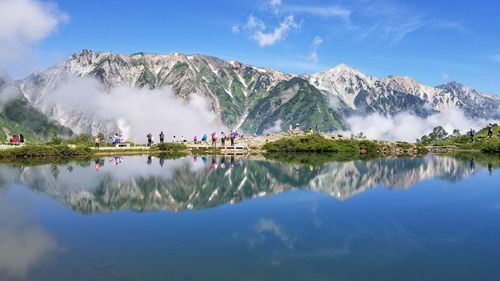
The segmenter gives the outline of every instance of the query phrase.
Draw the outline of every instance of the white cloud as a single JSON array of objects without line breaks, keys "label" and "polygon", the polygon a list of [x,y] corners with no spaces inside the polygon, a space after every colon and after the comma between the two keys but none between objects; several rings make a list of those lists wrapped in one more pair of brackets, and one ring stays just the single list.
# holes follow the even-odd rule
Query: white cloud
[{"label": "white cloud", "polygon": [[272,126],[264,130],[262,134],[264,135],[269,134],[279,133],[282,132],[282,120],[279,119],[275,121]]},{"label": "white cloud", "polygon": [[310,14],[315,16],[328,17],[336,17],[341,18],[345,20],[349,19],[351,15],[351,11],[347,8],[335,5],[333,6],[309,6],[295,5],[291,5],[286,7],[285,6],[285,10],[289,12],[298,13]]},{"label": "white cloud", "polygon": [[442,76],[443,80],[448,81],[450,79],[450,75],[448,73],[444,72],[443,71]]},{"label": "white cloud", "polygon": [[309,60],[314,63],[317,63],[318,62],[318,58],[317,51],[312,51],[309,56]]},{"label": "white cloud", "polygon": [[493,56],[493,60],[496,62],[500,63],[500,54],[495,54],[497,55]]},{"label": "white cloud", "polygon": [[357,26],[355,22],[352,30],[358,33],[361,39],[373,38],[377,38],[386,43],[392,44],[400,41],[410,34],[422,29],[433,30],[439,29],[458,30],[464,30],[462,23],[432,18],[426,13],[407,5],[398,4],[383,0],[378,1],[373,1],[365,5],[360,6],[356,12],[359,17],[363,18],[363,23]]},{"label": "white cloud", "polygon": [[323,42],[322,38],[318,36],[315,36],[313,40],[313,44],[312,42],[313,47],[317,47],[316,48],[320,46]]},{"label": "white cloud", "polygon": [[234,25],[231,30],[232,30],[233,33],[238,34],[240,33],[240,27],[238,25]]},{"label": "white cloud", "polygon": [[318,36],[315,36],[314,38],[311,46],[312,50],[309,56],[309,60],[314,63],[317,63],[318,61],[318,56],[317,51],[320,46],[323,42],[322,38]]},{"label": "white cloud", "polygon": [[282,4],[282,1],[280,0],[269,0],[269,5],[274,12],[277,13],[279,12],[279,9]]},{"label": "white cloud", "polygon": [[269,2],[271,6],[276,7],[281,5],[282,3],[282,1],[280,0],[270,0]]},{"label": "white cloud", "polygon": [[481,128],[492,122],[499,122],[494,120],[476,119],[471,119],[465,116],[463,112],[457,109],[448,109],[436,114],[431,115],[426,118],[419,117],[408,113],[402,113],[392,117],[387,117],[377,114],[373,114],[366,116],[355,116],[351,117],[346,120],[350,127],[350,132],[357,134],[361,132],[370,139],[397,140],[413,142],[418,138],[431,132],[434,127],[441,126],[450,133],[455,129],[459,129],[462,133],[471,128]]},{"label": "white cloud", "polygon": [[[199,135],[205,133],[209,134],[213,130],[219,131],[225,129],[215,113],[210,110],[208,102],[200,95],[192,94],[187,102],[176,97],[171,88],[167,87],[156,90],[129,88],[124,86],[112,89],[109,93],[105,93],[100,82],[93,78],[74,77],[46,97],[45,106],[50,110],[54,105],[61,110],[54,110],[54,112],[70,112],[87,117],[95,123],[91,124],[94,129],[94,133],[98,130],[106,130],[108,134],[115,133],[117,129],[123,134],[125,138],[140,143],[144,143],[146,134],[152,132],[155,136],[162,130],[168,135],[184,136],[190,138],[195,134]],[[76,124],[67,124],[67,115],[53,116],[68,127],[75,128]]]},{"label": "white cloud", "polygon": [[29,58],[33,50],[36,45],[55,31],[60,24],[68,19],[68,16],[62,12],[53,4],[35,0],[0,0],[0,65],[5,68],[16,66],[20,64],[28,62],[31,58]]},{"label": "white cloud", "polygon": [[25,212],[16,204],[9,203],[8,201],[0,199],[0,276],[8,280],[26,280],[28,276],[33,270],[42,266],[51,261],[58,252],[58,245],[56,240],[42,226],[38,224]]},{"label": "white cloud", "polygon": [[[267,233],[271,234],[279,240],[285,246],[290,249],[293,249],[297,238],[290,236],[284,227],[275,221],[271,219],[265,218],[261,218],[255,226],[256,234],[260,235],[264,235]],[[249,240],[254,242],[253,245],[250,242],[250,246],[252,249],[256,241],[263,241],[264,237],[259,238],[261,239],[257,239]]]},{"label": "white cloud", "polygon": [[254,15],[250,15],[247,19],[247,24],[246,22],[245,28],[250,31],[259,30],[264,30],[266,27],[263,21],[258,18],[253,16]]},{"label": "white cloud", "polygon": [[271,32],[267,33],[262,30],[258,30],[253,33],[252,37],[261,47],[273,45],[285,39],[291,29],[298,28],[301,26],[295,22],[293,15],[289,15]]}]

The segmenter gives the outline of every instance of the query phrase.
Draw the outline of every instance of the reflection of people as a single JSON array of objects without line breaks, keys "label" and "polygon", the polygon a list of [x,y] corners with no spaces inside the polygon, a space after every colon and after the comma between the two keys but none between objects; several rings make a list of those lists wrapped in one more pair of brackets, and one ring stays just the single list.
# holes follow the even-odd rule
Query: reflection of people
[{"label": "reflection of people", "polygon": [[164,158],[162,157],[159,158],[159,163],[162,168],[164,164]]},{"label": "reflection of people", "polygon": [[471,158],[470,163],[470,170],[473,171],[474,169],[474,160],[475,159]]},{"label": "reflection of people", "polygon": [[117,165],[123,162],[123,157],[118,156],[114,156],[109,162],[113,162],[116,166]]},{"label": "reflection of people", "polygon": [[96,159],[95,162],[95,167],[96,171],[100,171],[99,170],[101,166],[101,161],[100,159]]},{"label": "reflection of people", "polygon": [[492,174],[492,169],[493,171],[492,167],[493,165],[491,161],[488,163],[488,169],[490,177]]},{"label": "reflection of people", "polygon": [[214,170],[218,169],[217,168],[217,165],[215,157],[212,157],[211,169]]},{"label": "reflection of people", "polygon": [[152,157],[148,155],[147,164],[150,165],[151,165],[152,161]]},{"label": "reflection of people", "polygon": [[220,164],[221,169],[225,169],[225,158],[224,155],[221,159],[221,163]]},{"label": "reflection of people", "polygon": [[204,164],[207,164],[208,160],[206,156],[202,156],[202,160]]},{"label": "reflection of people", "polygon": [[230,161],[230,169],[231,171],[234,170],[234,165],[235,167],[234,162],[234,156],[231,156]]}]

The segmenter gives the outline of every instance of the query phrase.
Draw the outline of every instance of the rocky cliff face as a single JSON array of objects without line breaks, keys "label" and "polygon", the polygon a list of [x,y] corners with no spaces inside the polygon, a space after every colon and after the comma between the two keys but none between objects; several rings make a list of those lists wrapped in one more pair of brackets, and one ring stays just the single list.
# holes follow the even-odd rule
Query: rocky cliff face
[{"label": "rocky cliff face", "polygon": [[34,107],[78,132],[88,131],[89,127],[98,126],[98,122],[88,113],[47,104],[46,100],[47,94],[57,89],[73,77],[92,77],[97,79],[105,92],[119,86],[136,88],[157,89],[168,86],[172,87],[176,95],[181,99],[188,99],[194,92],[207,98],[211,108],[229,128],[241,128],[248,132],[262,132],[279,122],[280,129],[286,129],[291,124],[300,123],[306,128],[317,124],[324,130],[343,129],[345,125],[343,119],[346,115],[355,114],[379,113],[386,116],[390,116],[403,112],[410,112],[422,117],[447,108],[456,108],[475,118],[500,118],[499,106],[500,100],[497,96],[486,95],[454,82],[437,87],[425,86],[408,77],[388,77],[382,80],[366,75],[346,65],[340,65],[326,71],[310,75],[296,76],[265,68],[261,68],[243,64],[235,61],[226,61],[206,55],[186,55],[178,52],[166,55],[140,53],[128,55],[83,50],[57,65],[16,82],[17,95],[28,101]]}]

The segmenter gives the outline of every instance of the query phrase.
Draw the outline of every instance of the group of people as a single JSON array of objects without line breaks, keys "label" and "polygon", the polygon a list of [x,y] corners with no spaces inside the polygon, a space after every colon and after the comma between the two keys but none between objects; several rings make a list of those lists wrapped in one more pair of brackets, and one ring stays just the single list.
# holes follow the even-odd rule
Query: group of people
[{"label": "group of people", "polygon": [[23,144],[25,142],[25,138],[24,138],[23,134],[19,134],[19,136],[17,135],[13,135],[10,139],[10,143],[13,144]]},{"label": "group of people", "polygon": [[[490,138],[493,137],[494,129],[497,125],[498,124],[494,124],[490,123],[486,128],[487,132],[487,136]],[[474,142],[477,140],[476,137],[476,132],[472,127],[467,133],[470,138],[471,143],[472,142]]]},{"label": "group of people", "polygon": [[[149,132],[146,136],[147,140],[147,146],[149,147],[153,145],[154,143],[154,138],[152,134],[150,133]],[[163,131],[161,131],[159,135],[159,142],[160,144],[164,143],[165,139],[165,135]],[[174,137],[175,139],[175,136]]]},{"label": "group of people", "polygon": [[[112,145],[116,147],[125,145],[125,141],[123,135],[118,133],[113,134],[115,135],[109,137],[110,140],[112,140]],[[95,150],[96,149],[99,149],[101,145],[102,140],[100,134],[97,134],[97,135],[93,137]],[[105,146],[107,146],[108,143],[106,142]],[[102,138],[105,138],[103,135]]]},{"label": "group of people", "polygon": [[[230,145],[230,146],[234,146],[236,138],[238,137],[238,132],[236,131],[231,131],[229,135]],[[211,145],[212,147],[216,147],[217,145],[217,141],[218,137],[216,132],[215,131],[211,133]],[[226,134],[222,131],[221,130],[220,137],[221,145],[224,146],[226,145],[226,141],[228,138]],[[208,143],[206,134],[205,133],[202,139],[202,142]]]},{"label": "group of people", "polygon": [[[213,131],[210,135],[211,139],[211,145],[216,148],[219,138],[222,146],[226,146],[226,141],[229,141],[231,146],[234,146],[236,140],[238,136],[243,137],[243,135],[241,135],[236,131],[232,130],[229,134],[229,136],[223,131],[220,132],[220,136],[218,136],[217,132]],[[205,133],[200,140],[197,135],[193,135],[193,144],[205,144],[209,145],[208,135]],[[174,134],[173,138],[173,142],[187,143],[189,141],[182,136],[178,139]],[[154,138],[152,134],[148,132],[147,136],[147,145],[150,146],[154,143]],[[160,144],[165,142],[165,135],[163,131],[159,135]]]},{"label": "group of people", "polygon": [[[230,156],[229,161],[226,161],[226,157],[222,156],[218,162],[216,157],[212,156],[211,159],[210,163],[209,162],[209,160],[207,156],[203,156],[199,157],[197,156],[193,156],[193,162],[198,162],[198,161],[200,157],[203,164],[210,164],[211,171],[212,170],[223,170],[228,168],[232,171],[236,167],[239,165],[243,165],[243,159],[240,159],[236,161],[234,156]],[[150,165],[152,164],[153,158],[152,156],[148,156],[146,164]],[[159,164],[163,167],[165,159],[166,158],[160,157],[159,158]]]}]

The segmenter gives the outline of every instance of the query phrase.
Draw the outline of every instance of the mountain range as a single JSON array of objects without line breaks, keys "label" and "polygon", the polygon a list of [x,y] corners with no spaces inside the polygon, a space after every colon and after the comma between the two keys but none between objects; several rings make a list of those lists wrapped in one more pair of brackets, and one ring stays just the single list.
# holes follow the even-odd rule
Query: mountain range
[{"label": "mountain range", "polygon": [[[4,105],[0,118],[5,134],[16,124],[34,133],[53,131],[62,132],[69,128],[77,133],[87,132],[91,129],[102,129],[102,124],[85,113],[47,102],[47,96],[75,77],[92,77],[97,79],[106,92],[120,86],[135,88],[158,89],[170,86],[179,99],[186,100],[196,93],[205,97],[211,109],[226,126],[251,133],[261,133],[278,124],[283,130],[297,123],[305,129],[318,125],[324,131],[329,131],[348,128],[345,119],[350,115],[377,113],[389,117],[405,111],[423,117],[451,108],[459,109],[472,118],[500,118],[500,97],[482,93],[455,82],[433,87],[424,85],[408,77],[389,76],[380,80],[365,74],[344,64],[338,65],[326,71],[313,74],[293,75],[270,69],[252,66],[235,61],[226,61],[212,56],[175,53],[165,55],[138,53],[127,55],[93,51],[85,49],[52,67],[16,81],[0,78],[0,89],[3,97],[8,96],[10,102]],[[16,121],[6,113],[14,106],[15,110],[30,111],[44,122],[43,126],[33,123],[32,116],[18,116]],[[12,98],[17,102],[12,104]]]}]

